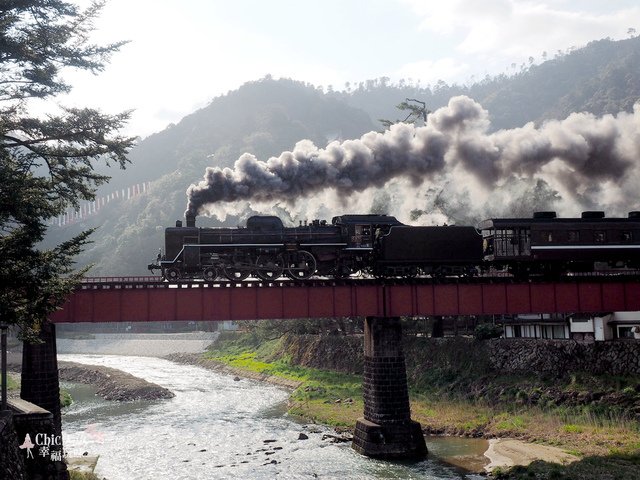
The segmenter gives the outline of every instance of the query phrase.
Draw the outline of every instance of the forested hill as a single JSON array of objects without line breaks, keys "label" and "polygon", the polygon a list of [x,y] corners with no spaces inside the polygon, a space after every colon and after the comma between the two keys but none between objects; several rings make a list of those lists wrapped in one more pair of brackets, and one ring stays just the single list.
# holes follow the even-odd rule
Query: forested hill
[{"label": "forested hill", "polygon": [[[124,172],[112,171],[113,181],[101,190],[101,196],[146,180],[152,183],[149,191],[131,200],[110,203],[95,214],[64,228],[52,227],[46,244],[51,246],[88,227],[99,227],[93,237],[94,243],[79,259],[80,264],[95,263],[90,275],[145,275],[147,263],[152,260],[163,241],[163,228],[182,216],[186,206],[185,191],[190,184],[201,180],[206,165],[230,166],[245,151],[264,159],[290,149],[301,139],[312,139],[319,147],[334,139],[356,138],[368,131],[382,129],[378,119],[404,118],[405,114],[394,108],[407,97],[423,100],[431,111],[445,105],[452,96],[464,94],[480,102],[491,114],[493,129],[521,126],[526,122],[565,117],[575,111],[588,111],[598,115],[630,110],[640,96],[640,37],[622,41],[601,40],[537,65],[524,66],[518,74],[488,78],[469,86],[439,84],[431,88],[411,86],[404,82],[392,85],[385,79],[367,81],[342,92],[326,92],[311,85],[289,80],[274,80],[269,77],[247,83],[236,90],[214,99],[209,105],[184,118],[178,123],[141,141],[131,154],[132,165]],[[238,223],[238,218],[231,217],[226,224]],[[200,225],[213,224],[212,220],[203,220]]]},{"label": "forested hill", "polygon": [[620,41],[602,40],[590,42],[586,47],[561,54],[539,65],[521,65],[519,73],[486,78],[468,86],[439,84],[434,86],[419,88],[402,81],[392,86],[385,78],[362,82],[352,86],[349,92],[338,92],[334,95],[369,113],[373,119],[396,119],[405,117],[393,108],[406,98],[415,98],[425,102],[428,109],[434,110],[445,105],[452,96],[467,95],[480,103],[491,115],[493,129],[512,128],[521,126],[530,121],[540,123],[545,120],[566,118],[571,113],[584,111],[599,115],[632,110],[633,104],[640,99],[640,36]]},{"label": "forested hill", "polygon": [[[329,140],[354,138],[375,127],[367,114],[347,105],[344,101],[325,95],[313,86],[285,79],[276,81],[266,77],[258,81],[248,82],[237,90],[216,98],[207,106],[183,118],[180,122],[144,139],[130,155],[132,163],[123,174],[122,186],[146,180],[152,180],[173,171],[178,167],[192,161],[209,163],[212,155],[214,165],[229,166],[244,152],[250,152],[261,157],[275,155],[291,147],[301,139],[311,139],[319,145],[325,145]],[[111,187],[118,186],[121,175],[116,175],[111,183]],[[194,180],[202,176],[203,171],[198,170]]]}]

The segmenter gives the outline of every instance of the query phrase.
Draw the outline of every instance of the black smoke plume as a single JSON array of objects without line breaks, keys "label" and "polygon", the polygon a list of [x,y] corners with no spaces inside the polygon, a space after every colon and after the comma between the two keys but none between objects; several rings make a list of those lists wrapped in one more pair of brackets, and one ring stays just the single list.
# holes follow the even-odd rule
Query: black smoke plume
[{"label": "black smoke plume", "polygon": [[380,188],[393,179],[408,179],[413,186],[442,178],[476,182],[476,187],[491,191],[514,178],[543,179],[579,204],[591,204],[599,195],[616,207],[638,208],[637,188],[640,170],[640,104],[636,104],[633,112],[599,117],[584,113],[576,113],[561,121],[549,121],[538,127],[531,123],[519,128],[490,133],[489,113],[469,97],[459,96],[451,99],[447,106],[429,114],[426,126],[418,127],[407,124],[396,124],[383,133],[369,132],[359,139],[330,143],[323,150],[307,140],[300,141],[294,149],[262,162],[246,152],[235,163],[234,168],[207,167],[203,181],[187,189],[188,202],[187,213],[196,214],[207,213],[212,204],[244,200],[259,202],[283,202],[291,204],[331,188],[343,200],[370,187]]}]

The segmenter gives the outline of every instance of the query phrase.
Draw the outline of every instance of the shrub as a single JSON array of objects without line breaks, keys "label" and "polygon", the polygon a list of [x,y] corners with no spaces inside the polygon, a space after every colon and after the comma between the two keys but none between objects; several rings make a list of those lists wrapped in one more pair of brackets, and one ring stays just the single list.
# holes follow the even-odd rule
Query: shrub
[{"label": "shrub", "polygon": [[474,337],[478,340],[484,340],[501,337],[503,331],[502,327],[492,324],[488,323],[484,323],[476,326],[474,333]]}]

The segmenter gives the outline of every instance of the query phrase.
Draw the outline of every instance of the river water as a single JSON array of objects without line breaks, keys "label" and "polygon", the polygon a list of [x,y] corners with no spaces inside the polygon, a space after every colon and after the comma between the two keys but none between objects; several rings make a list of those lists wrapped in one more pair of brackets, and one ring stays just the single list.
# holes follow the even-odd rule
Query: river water
[{"label": "river water", "polygon": [[[238,478],[245,479],[351,478],[356,479],[481,479],[480,475],[466,474],[430,456],[427,460],[415,463],[394,463],[378,461],[361,456],[351,449],[350,443],[333,443],[322,435],[335,433],[330,429],[315,425],[303,425],[286,415],[287,391],[273,386],[247,380],[235,381],[231,377],[193,366],[178,364],[157,358],[108,355],[59,355],[59,359],[116,368],[168,388],[175,393],[175,398],[167,400],[120,403],[105,401],[94,395],[90,386],[68,385],[76,401],[63,414],[63,443],[70,456],[100,455],[95,473],[110,480],[151,480],[159,479],[186,480]],[[428,441],[428,447],[437,455],[445,457],[452,451],[441,441]],[[482,444],[468,445],[468,439],[452,444],[464,451],[457,457],[464,457]],[[308,436],[307,440],[299,439],[301,432]]]}]

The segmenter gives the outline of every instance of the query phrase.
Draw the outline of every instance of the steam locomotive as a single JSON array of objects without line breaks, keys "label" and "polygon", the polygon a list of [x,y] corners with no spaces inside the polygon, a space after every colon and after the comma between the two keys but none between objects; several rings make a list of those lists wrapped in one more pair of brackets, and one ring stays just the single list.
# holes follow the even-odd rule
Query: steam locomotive
[{"label": "steam locomotive", "polygon": [[285,227],[277,216],[251,216],[243,228],[197,228],[194,215],[187,215],[185,227],[180,220],[165,230],[165,249],[149,267],[152,272],[159,269],[166,280],[197,279],[212,281],[220,277],[237,282],[253,276],[265,281],[272,281],[284,275],[296,280],[305,280],[315,276],[342,278],[359,273],[380,278],[427,276],[473,276],[489,271],[500,271],[522,279],[535,275],[552,276],[578,272],[619,271],[640,269],[640,211],[630,212],[627,218],[605,218],[604,212],[584,212],[580,218],[557,218],[555,212],[536,212],[532,218],[487,219],[478,226],[406,226],[392,216],[369,214],[348,214],[334,217],[331,222],[317,220],[294,227]]}]

